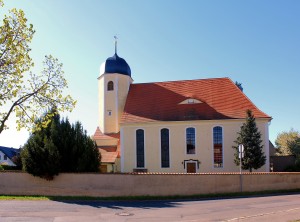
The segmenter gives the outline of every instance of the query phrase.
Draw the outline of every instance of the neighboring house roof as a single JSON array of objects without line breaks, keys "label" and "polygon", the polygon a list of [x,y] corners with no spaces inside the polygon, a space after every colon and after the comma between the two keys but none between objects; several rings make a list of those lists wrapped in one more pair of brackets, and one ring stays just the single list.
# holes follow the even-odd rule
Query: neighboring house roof
[{"label": "neighboring house roof", "polygon": [[12,158],[20,153],[20,150],[19,149],[11,148],[0,146],[0,151],[2,151],[9,159],[13,159]]},{"label": "neighboring house roof", "polygon": [[[234,83],[230,78],[214,78],[212,79],[188,80],[180,81],[160,82],[136,84],[131,84],[127,98],[123,114],[121,119],[121,123],[136,123],[143,122],[166,121],[203,120],[238,119],[245,118],[247,109],[251,110],[256,118],[272,118],[258,109]],[[187,101],[191,98],[191,104]]]},{"label": "neighboring house roof", "polygon": [[269,139],[269,155],[271,156],[275,156],[276,154],[277,149],[276,149],[273,144]]}]

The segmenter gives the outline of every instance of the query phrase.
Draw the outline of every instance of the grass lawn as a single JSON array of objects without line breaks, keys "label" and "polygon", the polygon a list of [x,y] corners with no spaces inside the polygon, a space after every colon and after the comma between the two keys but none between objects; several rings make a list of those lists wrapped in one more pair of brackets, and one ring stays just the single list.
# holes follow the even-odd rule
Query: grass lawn
[{"label": "grass lawn", "polygon": [[[186,196],[181,195],[169,196],[129,196],[107,197],[100,197],[78,196],[42,196],[34,195],[30,196],[18,195],[0,195],[0,200],[37,200],[35,201],[44,200],[70,200],[68,201],[83,200],[126,200],[130,201],[137,200],[184,200],[207,199],[231,198],[240,197],[262,196],[275,195],[280,195],[293,194],[300,193],[300,189],[296,189],[294,190],[278,190],[272,191],[250,192],[231,193],[209,194],[190,195]],[[300,222],[300,220],[295,221]]]}]

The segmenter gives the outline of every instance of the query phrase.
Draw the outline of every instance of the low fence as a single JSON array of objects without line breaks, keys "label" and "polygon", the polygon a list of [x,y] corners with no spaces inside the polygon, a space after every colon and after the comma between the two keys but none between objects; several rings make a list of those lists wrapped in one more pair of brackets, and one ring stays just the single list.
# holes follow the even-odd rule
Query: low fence
[{"label": "low fence", "polygon": [[[10,172],[0,171],[0,194],[13,195],[36,195],[59,196],[90,196],[99,197],[122,196],[160,196],[183,195],[208,194],[223,193],[232,193],[241,191],[240,180],[240,175],[235,173],[215,174],[144,174],[81,174],[63,173],[56,177],[53,181],[49,181],[21,172]],[[247,192],[271,190],[279,190],[300,189],[300,173],[249,173],[243,175],[243,191]]]}]

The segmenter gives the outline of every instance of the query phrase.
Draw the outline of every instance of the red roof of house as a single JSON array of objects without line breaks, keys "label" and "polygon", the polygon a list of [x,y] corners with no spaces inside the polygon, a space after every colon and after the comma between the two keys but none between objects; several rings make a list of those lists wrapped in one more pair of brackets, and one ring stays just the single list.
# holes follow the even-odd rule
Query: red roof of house
[{"label": "red roof of house", "polygon": [[[188,80],[180,81],[160,82],[136,84],[131,84],[121,121],[121,123],[147,122],[160,121],[173,121],[196,120],[234,119],[246,118],[246,109],[251,109],[256,118],[272,118],[257,108],[243,92],[228,78],[216,78],[212,79]],[[190,98],[201,101],[203,103],[185,104],[179,104]]]}]

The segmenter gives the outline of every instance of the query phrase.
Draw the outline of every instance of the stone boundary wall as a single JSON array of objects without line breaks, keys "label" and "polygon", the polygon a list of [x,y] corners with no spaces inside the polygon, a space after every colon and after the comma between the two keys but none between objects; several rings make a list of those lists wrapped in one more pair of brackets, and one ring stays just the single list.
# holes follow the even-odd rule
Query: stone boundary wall
[{"label": "stone boundary wall", "polygon": [[[182,195],[208,194],[221,193],[229,193],[240,192],[240,174],[234,173],[208,174],[162,174],[158,173],[140,174],[98,174],[88,173],[84,174],[68,173],[63,173],[58,176],[52,181],[47,181],[41,178],[35,177],[23,172],[14,172],[0,171],[0,194],[5,195],[35,195],[58,196],[88,196],[99,197],[122,196],[159,196]],[[247,192],[254,191],[277,190],[300,189],[300,173],[247,173],[243,175],[243,191]]]}]

